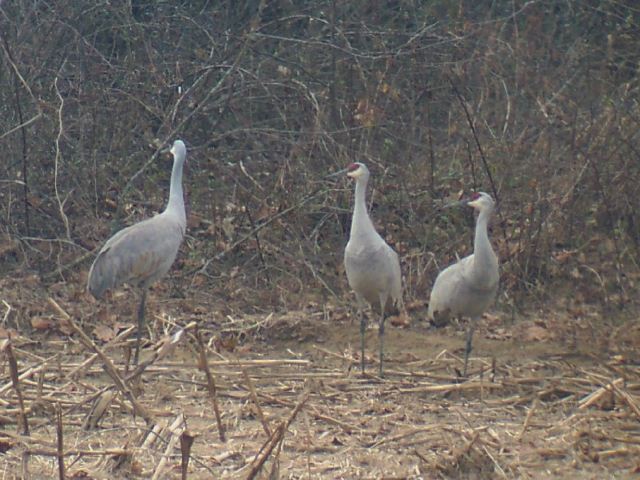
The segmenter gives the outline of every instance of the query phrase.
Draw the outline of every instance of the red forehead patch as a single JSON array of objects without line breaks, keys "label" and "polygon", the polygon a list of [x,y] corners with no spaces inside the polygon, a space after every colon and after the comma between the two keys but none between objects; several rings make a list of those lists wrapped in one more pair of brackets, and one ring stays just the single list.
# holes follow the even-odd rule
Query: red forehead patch
[{"label": "red forehead patch", "polygon": [[358,169],[359,168],[359,164],[355,163],[351,163],[347,168],[348,171],[351,172],[352,172]]},{"label": "red forehead patch", "polygon": [[476,192],[474,192],[471,196],[471,201],[474,201],[480,198],[481,197],[480,193]]}]

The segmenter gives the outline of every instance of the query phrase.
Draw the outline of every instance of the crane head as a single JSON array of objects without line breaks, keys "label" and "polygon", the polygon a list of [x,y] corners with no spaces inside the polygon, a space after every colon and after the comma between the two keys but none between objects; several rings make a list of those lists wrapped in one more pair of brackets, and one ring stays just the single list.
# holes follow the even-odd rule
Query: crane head
[{"label": "crane head", "polygon": [[362,163],[358,162],[354,162],[349,165],[346,170],[347,171],[347,175],[351,178],[357,179],[365,175],[368,176],[369,172],[366,166]]},{"label": "crane head", "polygon": [[475,192],[467,199],[465,203],[469,206],[479,211],[481,211],[489,209],[493,209],[495,203],[491,196],[484,192]]},{"label": "crane head", "polygon": [[170,153],[171,153],[176,157],[184,157],[186,154],[186,147],[183,141],[179,140],[175,140],[171,149],[170,148]]},{"label": "crane head", "polygon": [[341,175],[345,173],[351,178],[357,179],[366,176],[368,179],[369,171],[366,166],[362,163],[358,162],[350,163],[347,168],[342,169],[336,172],[326,175],[325,178],[330,178],[335,177]]}]

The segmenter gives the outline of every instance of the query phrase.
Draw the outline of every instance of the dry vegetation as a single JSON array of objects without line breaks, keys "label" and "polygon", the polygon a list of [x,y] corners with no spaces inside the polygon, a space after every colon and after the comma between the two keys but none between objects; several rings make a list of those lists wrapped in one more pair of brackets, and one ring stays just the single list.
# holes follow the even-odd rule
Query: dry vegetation
[{"label": "dry vegetation", "polygon": [[[46,310],[40,318],[56,324],[45,332],[28,335],[12,332],[11,348],[5,339],[2,346],[6,359],[18,358],[19,380],[11,382],[10,362],[3,363],[0,457],[4,478],[54,478],[59,470],[59,451],[64,452],[65,478],[181,478],[182,464],[189,478],[624,478],[635,478],[640,470],[640,370],[630,361],[640,340],[640,327],[605,336],[596,313],[593,323],[563,333],[556,316],[546,320],[536,315],[513,324],[489,315],[482,320],[469,380],[459,378],[464,329],[453,325],[439,332],[420,324],[389,329],[388,369],[384,379],[358,373],[358,323],[338,304],[281,314],[226,314],[196,294],[197,309],[189,299],[163,303],[156,289],[151,340],[136,371],[124,365],[131,354],[133,325],[126,323],[109,330],[93,321],[110,308],[77,303],[82,294],[64,285],[53,294],[37,287]],[[2,287],[31,297],[33,286],[23,287],[4,280]],[[372,347],[377,336],[372,328],[367,340]],[[79,318],[89,336],[76,331]],[[376,354],[367,359],[373,373]],[[20,297],[10,297],[13,305],[22,305]],[[25,435],[23,418],[27,419],[29,434]]]},{"label": "dry vegetation", "polygon": [[[454,1],[144,1],[52,2],[20,0],[0,3],[0,142],[6,160],[0,163],[0,468],[3,478],[178,478],[188,457],[188,478],[634,478],[640,471],[640,388],[639,345],[640,220],[636,190],[640,179],[639,11],[635,3],[606,0]],[[177,137],[190,147],[185,182],[189,213],[187,237],[170,276],[151,291],[148,337],[141,370],[127,370],[135,292],[122,288],[98,304],[84,292],[87,268],[96,248],[115,229],[157,212],[166,200],[170,162],[159,152]],[[378,228],[401,255],[410,320],[398,317],[388,332],[390,368],[386,379],[358,375],[357,330],[340,261],[349,219],[352,186],[323,178],[356,158],[372,168],[371,205]],[[501,289],[495,309],[481,323],[469,381],[459,379],[463,324],[432,331],[424,323],[426,301],[437,270],[470,249],[471,215],[439,209],[443,203],[475,188],[485,190],[500,200],[492,237],[501,260]],[[378,336],[370,329],[367,351],[374,352]]]}]

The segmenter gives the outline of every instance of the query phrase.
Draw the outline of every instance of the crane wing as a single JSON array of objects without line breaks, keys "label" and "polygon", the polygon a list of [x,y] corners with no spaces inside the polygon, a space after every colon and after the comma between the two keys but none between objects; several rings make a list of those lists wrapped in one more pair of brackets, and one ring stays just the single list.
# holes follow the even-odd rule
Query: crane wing
[{"label": "crane wing", "polygon": [[449,315],[457,315],[457,301],[460,291],[464,284],[466,271],[471,267],[473,260],[473,254],[449,266],[440,272],[436,279],[431,292],[428,309],[428,317],[438,325],[442,325],[449,321]]},{"label": "crane wing", "polygon": [[105,291],[126,282],[135,285],[149,285],[165,274],[169,269],[175,258],[184,235],[183,227],[169,215],[161,214],[121,230],[108,240],[98,254],[89,272],[88,289],[96,298],[101,297]]},{"label": "crane wing", "polygon": [[[380,300],[380,294],[387,298],[386,307],[391,307],[395,304],[400,307],[402,299],[401,270],[398,255],[387,243],[383,242],[375,246],[363,246],[355,251],[349,244],[345,250],[344,264],[349,284],[354,291],[364,297],[368,303],[378,308]],[[393,302],[387,301],[390,296]]]}]

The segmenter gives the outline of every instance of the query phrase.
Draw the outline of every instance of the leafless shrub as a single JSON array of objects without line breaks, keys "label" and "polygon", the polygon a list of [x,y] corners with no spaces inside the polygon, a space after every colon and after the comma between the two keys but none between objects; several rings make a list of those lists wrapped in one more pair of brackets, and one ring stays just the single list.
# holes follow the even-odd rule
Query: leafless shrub
[{"label": "leafless shrub", "polygon": [[159,210],[168,186],[168,164],[158,152],[172,138],[183,137],[191,149],[187,174],[191,240],[186,245],[180,274],[192,282],[204,274],[227,297],[255,306],[262,304],[237,292],[251,286],[267,306],[285,306],[314,291],[325,297],[341,293],[341,251],[348,226],[351,191],[347,183],[327,183],[322,176],[355,159],[366,161],[373,169],[372,206],[382,231],[403,255],[409,295],[425,299],[437,269],[470,249],[470,216],[439,212],[440,202],[472,188],[492,191],[491,176],[500,200],[500,216],[492,232],[503,262],[505,298],[522,294],[540,300],[559,292],[608,306],[622,306],[635,299],[629,292],[638,282],[640,243],[636,190],[640,177],[638,130],[638,44],[640,14],[623,2],[570,1],[482,2],[298,2],[30,2],[26,0],[0,3],[2,56],[0,136],[7,161],[0,164],[0,229],[21,244],[1,257],[2,271],[32,267],[49,279],[78,270],[77,260],[100,243],[115,226]]}]

